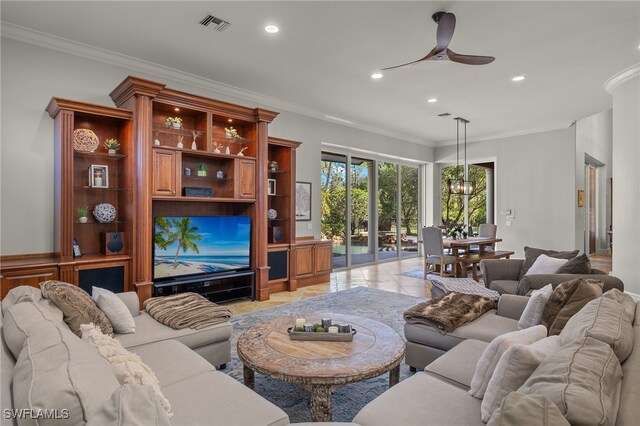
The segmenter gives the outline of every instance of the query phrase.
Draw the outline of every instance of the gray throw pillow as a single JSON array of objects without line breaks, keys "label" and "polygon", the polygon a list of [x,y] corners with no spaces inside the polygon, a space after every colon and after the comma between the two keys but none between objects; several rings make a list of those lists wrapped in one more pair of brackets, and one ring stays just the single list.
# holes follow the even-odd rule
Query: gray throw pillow
[{"label": "gray throw pillow", "polygon": [[583,254],[572,259],[571,259],[557,270],[555,273],[558,274],[591,274],[591,267],[589,257],[583,253]]},{"label": "gray throw pillow", "polygon": [[562,251],[548,250],[536,248],[525,246],[524,250],[525,252],[525,258],[520,271],[519,280],[526,274],[529,269],[540,255],[544,254],[550,257],[561,259],[571,259],[575,257],[579,252],[579,250],[567,251]]}]

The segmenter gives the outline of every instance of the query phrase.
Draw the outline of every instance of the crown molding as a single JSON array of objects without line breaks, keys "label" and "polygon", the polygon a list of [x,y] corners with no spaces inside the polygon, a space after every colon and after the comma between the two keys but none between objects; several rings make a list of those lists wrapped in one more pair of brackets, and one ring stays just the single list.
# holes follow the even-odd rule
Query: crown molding
[{"label": "crown molding", "polygon": [[630,67],[623,70],[619,72],[607,80],[604,84],[604,88],[609,94],[613,94],[613,91],[621,84],[631,79],[640,75],[640,64],[635,64]]},{"label": "crown molding", "polygon": [[367,124],[359,123],[348,120],[341,122],[328,118],[333,116],[313,108],[223,83],[137,58],[121,54],[87,44],[63,38],[6,22],[0,20],[0,32],[3,37],[91,60],[122,68],[158,78],[188,85],[194,88],[232,97],[242,101],[252,103],[279,110],[302,115],[338,125],[352,128],[430,147],[435,146],[423,139]]}]

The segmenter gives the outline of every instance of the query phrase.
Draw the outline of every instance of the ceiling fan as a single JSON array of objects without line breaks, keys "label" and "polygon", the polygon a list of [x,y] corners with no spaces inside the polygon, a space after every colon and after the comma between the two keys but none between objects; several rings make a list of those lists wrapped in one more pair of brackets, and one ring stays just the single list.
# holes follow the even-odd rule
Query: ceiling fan
[{"label": "ceiling fan", "polygon": [[471,65],[482,65],[490,63],[494,61],[496,57],[457,54],[448,48],[454,33],[456,21],[454,13],[438,12],[432,15],[433,21],[437,23],[437,44],[425,57],[411,62],[400,65],[384,68],[381,70],[387,70],[402,67],[423,61],[430,60],[449,60],[455,62]]}]

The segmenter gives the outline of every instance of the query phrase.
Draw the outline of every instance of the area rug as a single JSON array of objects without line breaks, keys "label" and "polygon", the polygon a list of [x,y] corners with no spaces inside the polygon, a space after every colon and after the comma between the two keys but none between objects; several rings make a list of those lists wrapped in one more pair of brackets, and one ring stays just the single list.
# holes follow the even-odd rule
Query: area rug
[{"label": "area rug", "polygon": [[[236,343],[239,336],[249,328],[263,321],[285,316],[311,312],[328,312],[354,315],[371,318],[386,324],[403,336],[403,311],[426,299],[364,287],[357,287],[272,308],[236,316],[231,319],[234,329],[232,340],[232,361],[228,363],[224,372],[243,383],[242,365],[237,356]],[[289,416],[291,422],[306,422],[311,421],[310,395],[303,389],[293,384],[280,381],[255,373],[255,391],[285,411]],[[389,374],[384,375],[361,382],[350,384],[335,390],[332,399],[333,420],[348,422],[369,402],[388,389]],[[401,368],[400,380],[404,380],[412,374],[406,364],[402,363]]]}]

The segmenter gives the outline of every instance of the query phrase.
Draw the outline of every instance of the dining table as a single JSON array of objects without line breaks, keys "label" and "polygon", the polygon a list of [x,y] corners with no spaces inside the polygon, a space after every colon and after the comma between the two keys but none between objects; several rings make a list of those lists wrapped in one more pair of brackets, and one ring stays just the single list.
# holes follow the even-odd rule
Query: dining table
[{"label": "dining table", "polygon": [[443,238],[443,247],[446,249],[451,249],[454,256],[458,256],[464,251],[468,252],[470,247],[474,246],[478,246],[478,254],[482,256],[488,246],[493,246],[495,243],[503,241],[499,238],[483,237],[470,237],[459,239],[454,239],[449,237],[447,238]]}]

